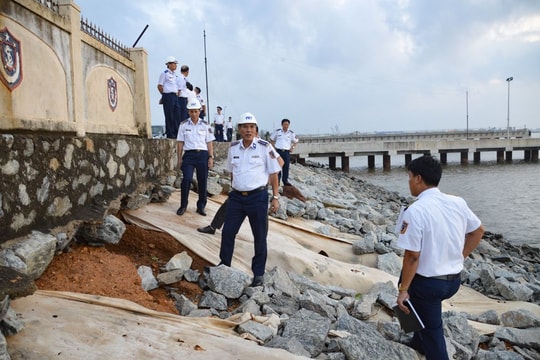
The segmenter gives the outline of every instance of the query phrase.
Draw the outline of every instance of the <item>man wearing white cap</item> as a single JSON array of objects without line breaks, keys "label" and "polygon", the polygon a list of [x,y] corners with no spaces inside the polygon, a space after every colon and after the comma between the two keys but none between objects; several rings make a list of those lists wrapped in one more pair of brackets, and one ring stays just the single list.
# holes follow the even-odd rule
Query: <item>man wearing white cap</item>
[{"label": "man wearing white cap", "polygon": [[274,212],[278,210],[279,204],[278,185],[278,174],[281,169],[275,150],[270,143],[257,137],[257,121],[251,113],[244,113],[238,123],[238,130],[242,139],[231,143],[225,168],[231,173],[232,190],[229,194],[225,220],[222,235],[220,253],[220,264],[231,266],[236,236],[246,216],[248,216],[254,238],[255,253],[251,265],[254,277],[251,286],[262,286],[267,256],[268,208],[268,194],[267,185],[269,181],[272,187],[272,194],[270,211]]},{"label": "man wearing white cap", "polygon": [[213,142],[215,139],[212,129],[205,121],[199,118],[201,105],[196,98],[190,98],[187,106],[189,118],[181,123],[178,132],[177,143],[178,166],[182,171],[183,176],[181,183],[181,203],[176,215],[183,215],[187,208],[192,179],[194,170],[196,170],[197,176],[198,190],[197,213],[206,217],[205,209],[207,201],[207,185],[208,169],[213,167]]},{"label": "man wearing white cap", "polygon": [[179,92],[178,83],[178,79],[180,75],[176,73],[176,70],[178,62],[173,56],[169,56],[165,62],[167,69],[160,74],[157,87],[162,96],[160,102],[163,106],[163,108],[165,119],[166,137],[174,139],[177,137],[178,129],[181,119],[180,104],[178,98]]}]

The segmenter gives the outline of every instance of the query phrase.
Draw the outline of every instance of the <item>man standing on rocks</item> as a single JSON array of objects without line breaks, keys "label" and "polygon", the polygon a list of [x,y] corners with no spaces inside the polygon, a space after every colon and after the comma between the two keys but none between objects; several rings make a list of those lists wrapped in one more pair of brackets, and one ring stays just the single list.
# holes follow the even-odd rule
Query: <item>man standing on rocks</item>
[{"label": "man standing on rocks", "polygon": [[289,130],[290,123],[290,119],[283,119],[281,122],[281,128],[274,131],[274,133],[270,135],[270,140],[275,147],[277,151],[283,159],[284,163],[282,171],[278,176],[278,184],[282,177],[284,186],[288,186],[292,185],[288,182],[289,175],[290,153],[294,150],[295,144],[299,141],[295,134],[292,130]]},{"label": "man standing on rocks", "polygon": [[178,167],[182,170],[183,177],[181,183],[181,204],[177,211],[177,215],[183,215],[187,208],[190,188],[194,170],[196,170],[197,176],[198,190],[197,213],[203,216],[206,216],[205,208],[207,203],[207,187],[208,169],[213,167],[213,142],[215,138],[212,130],[208,123],[199,118],[201,106],[199,102],[196,98],[191,98],[187,106],[189,113],[189,118],[181,123],[178,131],[177,142]]},{"label": "man standing on rocks", "polygon": [[442,308],[442,300],[452,297],[458,290],[461,283],[460,274],[463,268],[464,259],[477,247],[484,233],[484,228],[479,219],[469,208],[464,199],[442,193],[438,188],[442,173],[441,164],[431,156],[426,155],[415,159],[408,164],[409,185],[410,193],[418,199],[404,211],[398,220],[400,229],[397,245],[405,249],[402,269],[399,283],[397,303],[404,312],[409,313],[409,309],[404,303],[408,298],[426,327],[422,330],[415,332],[412,340],[408,345],[426,355],[426,360],[439,360],[448,359],[441,314]]},{"label": "man standing on rocks", "polygon": [[246,216],[249,220],[254,238],[254,244],[255,252],[251,266],[254,276],[251,286],[262,286],[267,256],[268,208],[268,196],[267,185],[270,179],[273,194],[271,204],[270,211],[275,212],[279,209],[278,180],[278,173],[281,169],[274,149],[271,144],[257,137],[257,120],[251,113],[244,113],[238,122],[238,130],[242,140],[231,143],[225,168],[231,173],[232,190],[229,195],[221,241],[220,256],[221,264],[231,266],[236,236]]}]

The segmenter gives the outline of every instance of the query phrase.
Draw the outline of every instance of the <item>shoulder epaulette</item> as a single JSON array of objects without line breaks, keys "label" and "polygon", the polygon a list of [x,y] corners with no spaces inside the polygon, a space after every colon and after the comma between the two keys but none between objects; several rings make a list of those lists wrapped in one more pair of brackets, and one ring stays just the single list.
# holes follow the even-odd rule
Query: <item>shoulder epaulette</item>
[{"label": "shoulder epaulette", "polygon": [[231,147],[239,144],[241,142],[238,140],[236,141],[231,142],[231,146],[230,144]]},{"label": "shoulder epaulette", "polygon": [[278,131],[282,130],[282,128],[278,128],[274,131]]},{"label": "shoulder epaulette", "polygon": [[180,124],[181,125],[187,122],[188,122],[189,118],[188,119],[181,121]]},{"label": "shoulder epaulette", "polygon": [[294,131],[290,130],[289,131],[294,134]]},{"label": "shoulder epaulette", "polygon": [[269,142],[262,139],[260,139],[256,142],[262,145],[267,146],[269,145]]}]

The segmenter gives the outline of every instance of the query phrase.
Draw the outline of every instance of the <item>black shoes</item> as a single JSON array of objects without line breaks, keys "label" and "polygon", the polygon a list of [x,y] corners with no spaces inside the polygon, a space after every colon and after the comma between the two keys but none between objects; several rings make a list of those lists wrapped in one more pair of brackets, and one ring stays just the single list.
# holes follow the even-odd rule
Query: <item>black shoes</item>
[{"label": "black shoes", "polygon": [[202,233],[211,234],[215,234],[216,229],[215,229],[210,225],[202,228],[199,228],[196,230]]},{"label": "black shoes", "polygon": [[176,214],[180,216],[184,214],[186,210],[186,208],[182,207],[181,207],[177,210]]},{"label": "black shoes", "polygon": [[204,216],[206,216],[207,215],[205,211],[203,210],[205,209],[197,209],[196,212],[201,215]]},{"label": "black shoes", "polygon": [[253,280],[250,286],[252,287],[263,286],[263,278],[265,278],[261,275],[262,276],[254,276]]}]

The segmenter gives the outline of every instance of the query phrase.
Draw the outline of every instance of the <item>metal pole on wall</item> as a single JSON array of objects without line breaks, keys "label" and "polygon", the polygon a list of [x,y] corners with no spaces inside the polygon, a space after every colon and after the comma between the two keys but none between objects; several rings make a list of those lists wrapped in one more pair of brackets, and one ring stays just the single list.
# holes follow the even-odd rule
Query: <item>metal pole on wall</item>
[{"label": "metal pole on wall", "polygon": [[210,107],[209,94],[208,83],[207,66],[206,45],[206,35],[205,30],[203,30],[204,46],[204,53],[205,69],[206,99],[206,114],[208,123],[210,123],[210,114],[209,112],[211,108]]},{"label": "metal pole on wall", "polygon": [[513,77],[510,77],[506,79],[506,80],[508,84],[508,93],[507,118],[507,139],[510,139],[510,124],[509,120],[510,108],[510,83],[513,79]]}]

